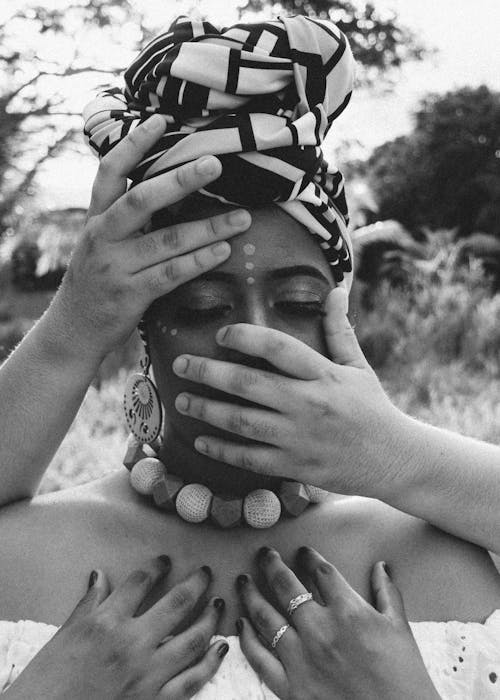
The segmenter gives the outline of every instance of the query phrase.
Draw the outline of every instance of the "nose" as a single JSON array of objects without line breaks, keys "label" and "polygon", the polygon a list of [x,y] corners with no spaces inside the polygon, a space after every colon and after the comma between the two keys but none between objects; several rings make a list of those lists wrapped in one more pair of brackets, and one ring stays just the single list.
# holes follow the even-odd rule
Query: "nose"
[{"label": "nose", "polygon": [[[250,299],[245,309],[242,309],[241,316],[237,322],[245,323],[257,326],[269,328],[271,327],[269,311],[266,307],[264,303],[257,299]],[[277,369],[273,365],[263,358],[252,356],[227,347],[224,359],[227,361],[253,368],[276,373]]]}]

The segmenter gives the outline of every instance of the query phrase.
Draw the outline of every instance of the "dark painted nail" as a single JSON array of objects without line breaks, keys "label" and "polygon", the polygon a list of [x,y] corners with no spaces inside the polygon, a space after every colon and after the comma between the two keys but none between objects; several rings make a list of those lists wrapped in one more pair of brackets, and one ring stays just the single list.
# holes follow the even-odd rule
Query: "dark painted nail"
[{"label": "dark painted nail", "polygon": [[243,621],[241,618],[236,620],[235,626],[238,634],[241,634],[243,629]]},{"label": "dark painted nail", "polygon": [[264,546],[259,549],[258,554],[258,559],[262,559],[266,558],[269,554],[271,554],[273,550],[266,546]]},{"label": "dark painted nail", "polygon": [[227,653],[229,650],[229,644],[225,643],[218,647],[217,654],[219,658],[223,658]]},{"label": "dark painted nail", "polygon": [[88,586],[89,588],[93,587],[97,580],[98,576],[98,572],[94,570],[90,574]]},{"label": "dark painted nail", "polygon": [[201,569],[210,579],[212,576],[212,572],[211,568],[207,565],[205,565],[201,567]]},{"label": "dark painted nail", "polygon": [[245,574],[242,574],[237,577],[236,582],[238,588],[241,588],[246,585],[249,581],[249,577]]},{"label": "dark painted nail", "polygon": [[220,611],[222,611],[223,610],[225,606],[225,602],[223,598],[218,597],[214,599],[213,604],[214,608]]},{"label": "dark painted nail", "polygon": [[167,555],[161,555],[157,557],[158,560],[168,571],[171,567],[171,560],[169,556]]},{"label": "dark painted nail", "polygon": [[305,546],[301,546],[297,551],[297,555],[301,557],[305,556],[309,553],[310,549],[309,547]]},{"label": "dark painted nail", "polygon": [[389,567],[386,562],[383,562],[382,565],[385,572],[388,577],[391,578],[391,571]]}]

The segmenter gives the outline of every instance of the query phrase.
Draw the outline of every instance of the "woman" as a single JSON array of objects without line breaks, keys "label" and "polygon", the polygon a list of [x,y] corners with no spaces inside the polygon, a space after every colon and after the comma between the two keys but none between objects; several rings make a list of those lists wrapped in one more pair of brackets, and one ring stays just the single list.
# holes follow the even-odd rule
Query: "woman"
[{"label": "woman", "polygon": [[[405,600],[407,612],[436,686],[443,693],[469,684],[485,696],[494,683],[483,668],[476,677],[458,660],[455,672],[445,664],[433,667],[431,658],[456,651],[448,636],[472,636],[472,653],[477,654],[478,639],[488,638],[496,617],[491,617],[487,626],[477,625],[497,608],[500,595],[499,579],[486,553],[439,532],[376,501],[332,496],[322,503],[309,507],[294,519],[280,519],[270,531],[241,527],[225,530],[185,522],[177,513],[155,507],[153,499],[143,499],[131,489],[126,470],[98,482],[3,509],[1,552],[3,585],[0,597],[1,616],[8,620],[27,617],[56,625],[63,623],[81,593],[80,584],[85,571],[96,566],[106,570],[113,582],[149,555],[175,550],[177,568],[175,582],[204,561],[217,573],[218,590],[227,601],[222,631],[228,633],[241,612],[233,586],[235,577],[254,569],[253,552],[265,545],[281,552],[285,561],[291,561],[299,544],[317,548],[342,571],[349,583],[340,596],[351,603],[343,621],[369,617],[360,600],[370,598],[369,573],[375,560],[387,560]],[[256,362],[215,340],[216,330],[231,320],[280,330],[326,356],[320,315],[327,297],[342,275],[332,273],[331,261],[300,219],[300,211],[269,206],[252,207],[252,224],[233,243],[231,256],[214,271],[190,282],[154,303],[145,317],[146,336],[166,417],[164,440],[159,454],[169,473],[189,483],[196,480],[217,494],[232,494],[233,501],[261,488],[279,490],[277,482],[220,463],[192,450],[193,437],[207,432],[206,426],[176,410],[178,392],[195,388],[183,378],[176,357],[188,353],[270,369],[268,363]],[[279,615],[266,606],[247,574],[238,580],[245,609],[258,631],[274,646],[283,667],[272,666],[275,657],[263,656],[245,621],[241,640],[256,666],[258,653],[263,675],[282,697],[295,697],[293,667],[286,659],[297,658],[296,638],[283,622],[283,599]],[[64,312],[70,293],[60,295],[53,314],[72,320],[77,340],[65,337],[75,356],[79,343],[90,348],[89,364],[110,338],[87,337],[92,326],[85,311],[73,302]],[[264,550],[259,562],[276,592],[294,600],[304,592],[275,551]],[[307,548],[300,557],[325,603],[332,586],[321,585],[321,575],[334,576],[337,592],[343,581]],[[227,206],[190,200],[173,213],[177,227],[188,219],[227,210]],[[130,203],[147,205],[142,216],[147,219],[158,204],[159,192],[151,178]],[[310,600],[289,611],[297,635],[316,609]],[[233,639],[224,666],[240,680],[246,671]],[[216,697],[239,697],[231,678],[223,674],[215,678]],[[249,676],[244,690],[250,698],[264,692],[256,676]],[[116,221],[117,206],[107,221],[116,223],[109,236],[119,238],[126,220]],[[301,32],[304,27],[323,36],[323,27],[296,17]],[[339,235],[340,246],[348,277],[348,247]],[[230,187],[231,167],[214,187]],[[93,244],[81,257],[91,259],[97,242],[94,235]],[[462,620],[445,626],[423,622],[432,621]],[[382,572],[378,569],[374,583],[383,589]],[[207,389],[208,398],[227,398]],[[355,639],[351,639],[351,658],[356,655]],[[199,37],[199,25],[187,29]],[[308,207],[305,219],[314,227]],[[137,429],[135,417],[128,413],[133,428]],[[279,387],[274,384],[275,400],[279,400]],[[265,29],[280,30],[278,22]],[[332,56],[332,34],[327,49]],[[19,561],[19,549],[27,554]],[[138,226],[138,217],[128,227]],[[160,505],[172,506],[166,498]],[[283,673],[289,683],[284,689]]]}]

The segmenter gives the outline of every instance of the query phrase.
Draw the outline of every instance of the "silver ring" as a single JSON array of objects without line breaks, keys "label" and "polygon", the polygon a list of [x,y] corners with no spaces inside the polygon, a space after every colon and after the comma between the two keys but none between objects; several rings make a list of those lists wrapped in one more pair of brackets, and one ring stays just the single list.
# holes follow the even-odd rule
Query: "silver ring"
[{"label": "silver ring", "polygon": [[287,624],[283,626],[276,632],[276,633],[271,643],[272,648],[275,649],[277,645],[281,638],[290,627],[290,626],[291,625]]},{"label": "silver ring", "polygon": [[290,600],[287,609],[287,614],[292,615],[295,610],[301,605],[311,600],[312,600],[313,596],[311,592],[307,592],[297,596]]}]

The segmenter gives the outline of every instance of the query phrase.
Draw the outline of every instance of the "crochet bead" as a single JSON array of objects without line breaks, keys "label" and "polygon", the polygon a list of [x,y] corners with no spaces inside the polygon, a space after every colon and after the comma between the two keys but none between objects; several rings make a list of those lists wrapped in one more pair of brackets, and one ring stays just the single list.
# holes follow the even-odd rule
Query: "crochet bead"
[{"label": "crochet bead", "polygon": [[161,461],[155,458],[147,457],[139,461],[134,465],[130,474],[130,480],[131,484],[135,490],[144,495],[152,495],[154,484],[162,477],[165,471],[165,467]]},{"label": "crochet bead", "polygon": [[249,526],[259,529],[269,528],[278,522],[281,514],[281,505],[278,497],[273,492],[266,489],[257,489],[246,496],[244,500],[243,511],[245,520]]},{"label": "crochet bead", "polygon": [[153,497],[157,506],[169,512],[176,512],[175,499],[181,489],[184,485],[184,482],[176,476],[165,473],[162,478],[155,483],[153,489]]},{"label": "crochet bead", "polygon": [[241,524],[242,516],[242,509],[243,503],[242,499],[225,497],[214,495],[211,507],[210,514],[212,521],[220,527],[225,528],[235,527]]},{"label": "crochet bead", "polygon": [[331,495],[329,491],[324,490],[318,487],[310,485],[305,485],[306,491],[312,503],[320,503],[324,501]]},{"label": "crochet bead", "polygon": [[294,481],[283,481],[280,488],[279,498],[286,512],[291,516],[295,517],[301,514],[307,507],[310,504],[311,500],[307,492],[305,485]]},{"label": "crochet bead", "polygon": [[181,489],[176,500],[176,508],[177,512],[184,520],[194,523],[199,523],[204,521],[209,515],[212,498],[212,491],[207,487],[200,484],[188,484]]}]

